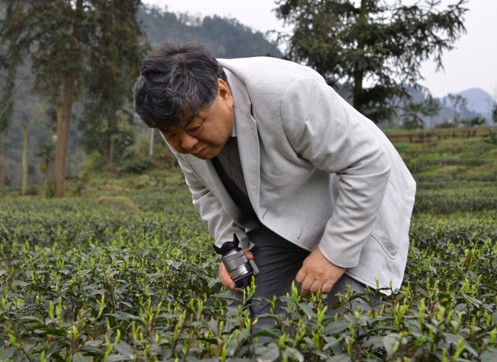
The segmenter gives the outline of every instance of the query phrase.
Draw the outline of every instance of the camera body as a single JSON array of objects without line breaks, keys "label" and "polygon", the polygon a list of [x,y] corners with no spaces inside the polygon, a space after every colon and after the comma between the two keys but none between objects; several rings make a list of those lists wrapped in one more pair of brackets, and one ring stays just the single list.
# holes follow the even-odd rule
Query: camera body
[{"label": "camera body", "polygon": [[226,268],[228,273],[238,288],[244,288],[250,284],[251,276],[256,276],[259,272],[258,268],[254,261],[247,259],[243,250],[239,246],[239,241],[235,233],[233,236],[233,241],[225,242],[221,247],[213,246],[217,254],[221,255],[221,259]]}]

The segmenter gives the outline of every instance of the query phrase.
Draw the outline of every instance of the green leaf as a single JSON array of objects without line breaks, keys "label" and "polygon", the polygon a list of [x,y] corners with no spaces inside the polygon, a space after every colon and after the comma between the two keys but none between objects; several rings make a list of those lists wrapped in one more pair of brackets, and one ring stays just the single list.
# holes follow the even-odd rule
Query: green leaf
[{"label": "green leaf", "polygon": [[383,346],[385,347],[387,354],[387,358],[391,358],[395,352],[396,347],[396,344],[398,344],[400,339],[400,335],[396,333],[391,333],[393,334],[389,334],[384,337],[383,338]]},{"label": "green leaf", "polygon": [[458,342],[462,339],[462,343],[466,350],[473,354],[475,356],[479,355],[478,354],[478,353],[469,343],[463,336],[457,335],[451,333],[443,332],[444,337],[451,343],[457,346]]},{"label": "green leaf", "polygon": [[38,317],[32,316],[24,316],[20,318],[20,322],[21,320],[22,324],[29,323],[37,323],[41,325],[45,325],[44,324],[43,320],[39,319]]},{"label": "green leaf", "polygon": [[145,325],[145,321],[140,317],[129,313],[123,312],[117,312],[115,313],[106,313],[102,315],[105,317],[112,317],[118,320],[124,321],[127,322],[136,321],[144,325]]},{"label": "green leaf", "polygon": [[327,359],[326,362],[350,362],[352,361],[350,357],[346,354],[342,354],[338,355],[335,355]]},{"label": "green leaf", "polygon": [[481,362],[495,362],[497,353],[497,348],[489,348],[481,353],[480,358]]},{"label": "green leaf", "polygon": [[259,346],[255,348],[255,355],[258,362],[270,362],[277,361],[279,357],[279,350],[277,345],[273,342],[272,342],[267,346]]},{"label": "green leaf", "polygon": [[301,302],[302,303],[298,303],[299,306],[302,311],[306,314],[309,319],[312,319],[316,315],[312,308],[309,304]]},{"label": "green leaf", "polygon": [[81,353],[77,352],[72,357],[72,362],[88,362],[88,361]]},{"label": "green leaf", "polygon": [[46,327],[48,328],[39,328],[34,331],[34,333],[41,335],[54,335],[65,336],[66,332],[66,329],[64,328],[52,328]]},{"label": "green leaf", "polygon": [[14,353],[19,349],[16,347],[10,347],[4,350],[5,351],[0,352],[0,361],[5,361],[7,360],[14,355]]},{"label": "green leaf", "polygon": [[125,342],[121,342],[116,345],[115,344],[115,349],[122,355],[130,360],[132,360],[136,359],[135,355],[133,354],[133,350],[131,346],[127,343]]},{"label": "green leaf", "polygon": [[[111,362],[124,361],[130,361],[130,359],[129,357],[120,355],[110,355],[107,360],[107,361]],[[131,359],[131,360],[135,360],[133,359],[135,358]]]}]

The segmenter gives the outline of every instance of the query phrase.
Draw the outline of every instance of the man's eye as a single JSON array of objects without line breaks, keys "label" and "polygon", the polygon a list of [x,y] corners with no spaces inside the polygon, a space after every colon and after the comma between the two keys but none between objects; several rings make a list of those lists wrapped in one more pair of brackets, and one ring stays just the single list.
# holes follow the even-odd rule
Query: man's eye
[{"label": "man's eye", "polygon": [[191,127],[189,127],[188,131],[190,132],[194,132],[199,131],[202,125],[202,123],[198,123],[200,124],[197,124]]}]

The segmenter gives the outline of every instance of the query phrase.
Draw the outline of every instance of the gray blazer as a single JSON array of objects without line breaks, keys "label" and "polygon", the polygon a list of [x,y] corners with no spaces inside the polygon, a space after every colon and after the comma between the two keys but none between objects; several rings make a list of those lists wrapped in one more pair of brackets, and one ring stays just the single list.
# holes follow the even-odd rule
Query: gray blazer
[{"label": "gray blazer", "polygon": [[[235,126],[242,167],[249,197],[258,218],[265,226],[291,242],[310,251],[318,246],[326,258],[336,265],[347,269],[346,273],[369,286],[398,289],[402,281],[407,260],[410,218],[414,202],[416,184],[400,156],[381,130],[342,99],[324,80],[318,73],[307,67],[279,59],[257,57],[219,61],[227,73],[229,86],[234,99]],[[246,250],[253,246],[246,235],[255,225],[242,224],[239,219],[240,211],[229,196],[210,161],[201,160],[189,155],[176,154],[187,184],[191,191],[194,204],[217,244],[232,240],[232,234],[236,232]]]}]

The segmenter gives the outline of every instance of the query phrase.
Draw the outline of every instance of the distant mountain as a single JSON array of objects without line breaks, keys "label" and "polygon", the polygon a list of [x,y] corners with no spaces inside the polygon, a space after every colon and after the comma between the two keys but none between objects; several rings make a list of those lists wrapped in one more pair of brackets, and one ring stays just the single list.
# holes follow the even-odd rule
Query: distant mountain
[{"label": "distant mountain", "polygon": [[471,88],[460,92],[451,94],[454,96],[460,96],[465,100],[465,104],[455,104],[448,93],[447,96],[435,99],[443,106],[440,115],[444,118],[442,121],[450,120],[457,111],[459,119],[468,119],[476,117],[480,117],[487,120],[487,124],[491,124],[491,115],[494,103],[494,101],[491,95],[485,91],[479,88]]},{"label": "distant mountain", "polygon": [[494,101],[490,94],[483,90],[479,88],[473,88],[457,93],[457,94],[465,98],[467,102],[466,107],[471,110],[480,114],[485,118],[489,119],[493,108]]},{"label": "distant mountain", "polygon": [[181,14],[172,13],[154,6],[145,5],[141,8],[138,16],[142,23],[148,42],[155,45],[166,40],[173,40],[181,43],[190,42],[202,42],[217,58],[229,58],[255,56],[268,56],[281,58],[282,54],[275,44],[269,41],[264,34],[239,23],[236,19],[216,16],[208,16],[200,18],[185,13]]},{"label": "distant mountain", "polygon": [[[431,128],[436,127],[442,124],[449,124],[466,120],[470,120],[478,117],[485,119],[487,125],[492,125],[491,115],[494,104],[494,100],[489,93],[479,88],[472,88],[456,93],[450,93],[443,97],[433,99],[439,106],[439,110],[435,115],[425,116],[420,114],[419,116],[423,123],[425,128]],[[428,90],[419,89],[408,87],[408,91],[411,97],[409,101],[401,101],[399,104],[399,113],[393,123],[400,125],[402,122],[402,107],[407,103],[418,103],[422,104],[428,101]]]}]

